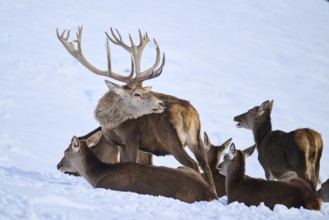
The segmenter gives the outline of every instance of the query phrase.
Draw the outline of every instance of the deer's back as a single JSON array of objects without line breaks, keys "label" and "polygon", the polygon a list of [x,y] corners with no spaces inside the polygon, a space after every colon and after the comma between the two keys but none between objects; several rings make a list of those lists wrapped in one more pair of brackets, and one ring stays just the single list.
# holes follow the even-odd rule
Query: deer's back
[{"label": "deer's back", "polygon": [[197,132],[199,131],[200,127],[199,115],[195,109],[188,101],[180,99],[176,97],[159,93],[152,92],[152,94],[163,101],[166,106],[166,110],[160,114],[152,114],[143,116],[137,119],[137,123],[141,139],[140,142],[140,149],[151,152],[157,155],[164,155],[169,154],[168,148],[175,147],[188,144],[188,141],[197,142]]},{"label": "deer's back", "polygon": [[321,135],[317,132],[311,129],[307,128],[299,129],[289,132],[284,132],[279,130],[273,131],[266,135],[264,139],[261,144],[261,147],[266,154],[275,153],[281,151],[288,153],[292,153],[296,149],[302,152],[313,151],[317,148],[322,148],[322,144],[323,146]]},{"label": "deer's back", "polygon": [[96,187],[122,191],[126,191],[157,196],[163,196],[178,199],[190,203],[197,201],[210,201],[216,198],[216,196],[212,191],[210,185],[201,178],[193,178],[193,176],[177,169],[144,165],[128,162],[110,165],[111,167],[96,184]]},{"label": "deer's back", "polygon": [[279,130],[273,131],[267,134],[261,144],[259,155],[259,160],[266,160],[266,163],[269,167],[274,176],[279,177],[287,170],[296,170],[296,168],[300,166],[304,166],[306,158],[305,155],[311,156],[316,154],[319,148],[320,148],[322,152],[322,140],[320,134],[311,129],[305,128],[303,129],[298,129],[287,133]]},{"label": "deer's back", "polygon": [[[236,201],[241,202],[249,206],[255,205],[256,206],[263,202],[269,208],[273,209],[276,204],[283,204],[289,208],[293,207],[297,208],[302,207],[310,209],[314,209],[319,210],[321,206],[321,202],[313,191],[308,187],[302,187],[288,182],[280,181],[267,181],[259,179],[250,178],[246,178],[246,179],[238,183],[231,191],[227,192],[228,198],[229,203]],[[316,205],[309,205],[314,204]]]}]

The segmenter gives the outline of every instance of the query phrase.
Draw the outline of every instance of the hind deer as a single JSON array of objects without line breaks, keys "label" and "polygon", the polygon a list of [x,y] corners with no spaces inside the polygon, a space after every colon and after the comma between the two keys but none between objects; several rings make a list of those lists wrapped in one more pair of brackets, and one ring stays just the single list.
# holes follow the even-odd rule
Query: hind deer
[{"label": "hind deer", "polygon": [[[227,148],[230,144],[232,140],[232,138],[231,138],[226,141],[221,145],[213,145],[210,140],[210,139],[205,131],[204,134],[204,144],[206,148],[208,161],[210,169],[211,169],[213,178],[214,180],[216,191],[219,198],[225,195],[226,195],[225,178],[225,176],[219,173],[218,167],[221,162],[222,155],[223,153]],[[248,154],[249,156],[253,153],[256,146],[254,145],[244,150],[243,152]]]},{"label": "hind deer", "polygon": [[83,176],[94,188],[102,188],[120,191],[125,191],[156,196],[162,196],[177,199],[188,203],[192,203],[196,201],[211,201],[218,198],[213,191],[213,188],[202,178],[199,173],[193,171],[195,174],[200,176],[200,178],[196,178],[182,170],[165,167],[150,166],[131,162],[126,162],[111,164],[107,164],[100,161],[89,147],[85,140],[80,140],[76,137],[73,137],[70,146],[64,151],[64,156],[58,165],[58,169],[63,172],[77,172]]},{"label": "hind deer", "polygon": [[282,204],[289,208],[293,207],[298,208],[302,207],[313,210],[320,210],[321,208],[322,201],[306,182],[302,178],[294,177],[289,178],[285,181],[279,181],[259,179],[249,177],[245,177],[245,157],[249,156],[248,154],[236,149],[234,144],[232,143],[229,149],[229,154],[225,155],[223,161],[219,167],[220,173],[226,177],[226,188],[228,203],[237,202],[243,203],[248,206],[256,205],[257,206],[263,203],[272,210],[276,204]]},{"label": "hind deer", "polygon": [[283,174],[289,171],[293,171],[296,172],[297,176],[303,179],[310,184],[313,190],[316,191],[317,184],[319,180],[320,159],[322,154],[323,142],[320,133],[308,128],[298,129],[290,132],[286,132],[278,130],[272,131],[271,118],[271,113],[273,105],[273,100],[264,102],[259,106],[257,106],[240,115],[234,117],[234,121],[238,122],[237,125],[238,128],[244,128],[252,130],[258,153],[258,159],[265,172],[266,179],[271,180],[276,179],[280,179]]},{"label": "hind deer", "polygon": [[[143,35],[139,32],[140,43],[137,47],[129,34],[131,46],[124,43],[120,34],[118,31],[114,32],[111,27],[111,36],[106,33],[107,37],[107,46],[108,70],[103,71],[90,64],[84,56],[82,52],[81,43],[82,27],[79,27],[76,40],[77,46],[77,50],[73,43],[68,41],[69,37],[69,32],[65,35],[66,29],[60,35],[57,28],[57,34],[58,38],[70,54],[89,70],[93,73],[111,78],[124,83],[126,85],[120,86],[108,81],[106,83],[110,90],[100,99],[95,111],[95,115],[102,128],[102,131],[107,140],[120,146],[121,151],[120,154],[123,161],[127,161],[136,162],[138,149],[158,155],[166,155],[171,154],[182,164],[193,169],[200,173],[198,163],[188,155],[184,148],[187,145],[192,152],[199,163],[205,174],[205,180],[214,187],[213,179],[207,161],[204,146],[200,134],[200,122],[198,113],[194,107],[187,101],[169,95],[153,92],[148,88],[142,87],[142,82],[156,77],[160,75],[164,66],[165,60],[164,54],[160,65],[160,50],[156,41],[154,40],[156,48],[156,60],[153,66],[144,71],[141,71],[141,56],[146,44],[150,41],[147,34]],[[131,71],[128,77],[112,72],[110,49],[110,42],[120,46],[131,54]]]},{"label": "hind deer", "polygon": [[[83,136],[77,138],[81,141],[83,140],[85,141],[87,145],[100,160],[105,163],[116,163],[120,162],[120,155],[119,148],[118,146],[111,143],[103,136],[101,129],[101,127],[99,127],[94,130]],[[139,150],[138,155],[137,163],[148,165],[153,165],[153,163],[152,154]],[[79,176],[79,173],[72,173],[68,172],[67,174],[78,176]]]},{"label": "hind deer", "polygon": [[321,187],[317,192],[320,198],[325,202],[329,202],[329,179],[327,179],[323,184],[322,182]]}]

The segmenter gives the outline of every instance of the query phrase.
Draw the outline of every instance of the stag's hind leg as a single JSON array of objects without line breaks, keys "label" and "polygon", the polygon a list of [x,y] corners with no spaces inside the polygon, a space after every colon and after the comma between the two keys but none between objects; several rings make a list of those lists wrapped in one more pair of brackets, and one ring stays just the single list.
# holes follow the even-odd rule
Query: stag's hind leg
[{"label": "stag's hind leg", "polygon": [[199,167],[197,162],[191,158],[185,150],[183,146],[179,146],[179,147],[174,148],[172,152],[171,152],[174,157],[183,165],[191,168],[199,173],[200,173]]},{"label": "stag's hind leg", "polygon": [[210,185],[215,186],[214,183],[212,175],[207,159],[205,149],[203,145],[202,141],[198,141],[200,142],[196,144],[188,144],[190,150],[192,151],[196,158],[200,166],[204,172],[204,175],[203,175],[205,179]]},{"label": "stag's hind leg", "polygon": [[198,132],[195,139],[194,140],[189,139],[187,144],[188,144],[190,150],[192,151],[204,172],[204,177],[207,182],[213,186],[215,186],[214,183],[213,177],[210,169],[206,154],[205,148],[199,132]]}]

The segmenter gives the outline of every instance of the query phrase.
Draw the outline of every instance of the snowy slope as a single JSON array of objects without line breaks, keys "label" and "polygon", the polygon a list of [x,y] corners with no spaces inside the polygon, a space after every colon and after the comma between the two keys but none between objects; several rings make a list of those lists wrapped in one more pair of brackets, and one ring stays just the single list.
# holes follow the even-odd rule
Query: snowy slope
[{"label": "snowy slope", "polygon": [[[166,53],[166,63],[163,74],[159,77],[143,84],[153,86],[153,90],[189,100],[199,112],[202,124],[202,131],[207,131],[213,143],[221,143],[231,137],[238,148],[243,149],[253,144],[251,131],[236,128],[232,117],[268,99],[275,99],[272,115],[273,128],[288,131],[302,127],[309,127],[321,132],[324,142],[324,150],[321,162],[320,177],[323,181],[329,177],[329,137],[327,120],[329,113],[329,58],[329,3],[323,0],[248,0],[216,1],[174,0],[136,1],[130,0],[93,2],[89,1],[46,1],[1,0],[0,5],[0,196],[0,219],[86,219],[95,218],[146,219],[155,218],[166,219],[193,218],[208,219],[308,219],[329,218],[329,204],[324,202],[321,212],[314,212],[301,209],[288,209],[278,205],[273,212],[263,206],[248,208],[240,204],[227,204],[225,196],[218,201],[197,203],[189,205],[175,200],[92,188],[82,178],[68,177],[55,169],[73,135],[83,135],[97,127],[93,112],[98,100],[107,90],[103,77],[92,74],[67,53],[56,37],[56,28],[63,30],[67,28],[75,32],[80,24],[84,24],[83,47],[86,57],[97,67],[106,69],[105,32],[111,27],[117,28],[127,41],[129,32],[137,40],[139,28],[156,38],[162,51]],[[112,67],[118,72],[124,72],[130,65],[129,55],[117,48],[112,48]],[[247,162],[247,174],[257,177],[264,177],[263,169],[259,165],[256,152]],[[146,68],[154,62],[154,47],[151,43],[146,49],[142,66]],[[175,167],[179,165],[172,157],[155,158],[157,164]]]}]

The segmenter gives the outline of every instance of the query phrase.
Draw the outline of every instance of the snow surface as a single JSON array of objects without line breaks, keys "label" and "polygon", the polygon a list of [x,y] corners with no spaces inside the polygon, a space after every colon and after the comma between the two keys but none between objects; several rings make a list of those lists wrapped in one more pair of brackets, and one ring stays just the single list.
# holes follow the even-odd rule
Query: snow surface
[{"label": "snow surface", "polygon": [[[273,128],[288,131],[302,127],[310,127],[322,133],[324,145],[320,174],[322,182],[329,177],[329,127],[328,123],[329,107],[328,101],[329,87],[329,3],[324,0],[210,0],[206,1],[188,0],[149,1],[145,0],[98,1],[0,0],[0,158],[0,219],[189,219],[329,219],[329,203],[323,203],[322,211],[310,211],[303,209],[288,209],[278,204],[272,212],[264,206],[250,207],[235,203],[228,205],[225,196],[216,201],[189,204],[166,198],[139,195],[132,193],[92,188],[84,179],[65,175],[55,169],[73,135],[83,135],[97,127],[93,112],[98,100],[107,90],[103,77],[92,74],[68,54],[56,37],[56,28],[63,30],[67,28],[75,32],[80,24],[84,24],[83,41],[84,53],[91,63],[100,68],[106,69],[105,31],[113,27],[118,29],[126,41],[130,32],[137,41],[139,28],[156,38],[162,51],[166,53],[166,64],[162,75],[143,84],[153,86],[153,90],[173,95],[190,101],[199,112],[202,124],[202,131],[207,131],[213,143],[221,143],[232,136],[237,148],[243,149],[253,144],[251,131],[236,128],[233,117],[268,99],[274,99],[274,108],[272,114]],[[115,71],[124,73],[130,67],[130,57],[125,51],[112,47],[112,63]],[[257,160],[257,153],[247,160],[247,175],[264,178],[264,173]],[[149,67],[154,61],[154,47],[151,43],[146,49],[143,59],[143,68]],[[155,158],[156,164],[174,167],[181,165],[170,156]]]}]

